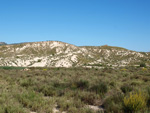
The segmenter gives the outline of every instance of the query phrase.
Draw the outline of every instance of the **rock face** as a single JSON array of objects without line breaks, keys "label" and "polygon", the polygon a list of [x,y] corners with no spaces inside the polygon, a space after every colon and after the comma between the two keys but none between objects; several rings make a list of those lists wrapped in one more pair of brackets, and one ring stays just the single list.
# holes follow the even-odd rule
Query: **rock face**
[{"label": "rock face", "polygon": [[8,45],[4,42],[0,42],[0,46],[3,45]]},{"label": "rock face", "polygon": [[56,41],[46,41],[44,42],[40,42],[24,43],[18,44],[6,45],[0,46],[0,66],[13,66],[34,67],[67,67],[78,66],[101,65],[123,66],[128,65],[135,65],[139,63],[140,62],[144,61],[148,63],[150,62],[150,53],[142,52],[137,52],[128,50],[123,48],[107,46],[91,46],[77,47],[77,46],[62,42]]}]

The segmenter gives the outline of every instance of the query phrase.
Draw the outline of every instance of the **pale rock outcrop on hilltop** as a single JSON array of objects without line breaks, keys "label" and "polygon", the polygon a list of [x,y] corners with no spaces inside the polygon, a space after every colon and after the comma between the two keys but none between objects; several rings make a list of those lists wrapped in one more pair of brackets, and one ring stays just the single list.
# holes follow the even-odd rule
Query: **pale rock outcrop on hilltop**
[{"label": "pale rock outcrop on hilltop", "polygon": [[13,66],[34,67],[63,67],[82,66],[98,64],[99,64],[123,66],[128,65],[135,65],[140,62],[145,61],[148,63],[150,62],[150,53],[138,52],[128,50],[123,48],[107,46],[84,46],[80,47],[70,44],[62,42],[56,41],[46,41],[44,42],[38,42],[26,43],[7,45],[1,45],[0,48],[0,66]]}]

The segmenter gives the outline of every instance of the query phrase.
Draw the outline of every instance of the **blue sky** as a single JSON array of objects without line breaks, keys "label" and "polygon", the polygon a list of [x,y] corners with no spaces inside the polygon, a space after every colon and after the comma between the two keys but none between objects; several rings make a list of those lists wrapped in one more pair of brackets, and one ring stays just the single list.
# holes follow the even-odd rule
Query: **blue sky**
[{"label": "blue sky", "polygon": [[0,41],[8,43],[28,42],[41,41],[54,40],[61,41],[73,44],[79,46],[83,46],[87,45],[94,46],[99,46],[107,44],[107,45],[123,47],[131,50],[142,51],[150,51],[150,0],[0,0]]}]

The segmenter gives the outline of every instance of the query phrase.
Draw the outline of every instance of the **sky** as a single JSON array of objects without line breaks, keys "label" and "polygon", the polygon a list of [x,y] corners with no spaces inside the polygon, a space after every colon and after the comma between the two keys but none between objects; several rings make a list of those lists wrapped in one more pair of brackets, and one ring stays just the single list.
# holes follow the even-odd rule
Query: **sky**
[{"label": "sky", "polygon": [[55,41],[60,41],[72,44],[79,46],[97,46],[106,45],[122,47],[132,50],[139,51],[150,52],[150,0],[0,0],[0,42],[5,42],[9,44],[14,43],[25,42],[46,41],[50,40]]}]

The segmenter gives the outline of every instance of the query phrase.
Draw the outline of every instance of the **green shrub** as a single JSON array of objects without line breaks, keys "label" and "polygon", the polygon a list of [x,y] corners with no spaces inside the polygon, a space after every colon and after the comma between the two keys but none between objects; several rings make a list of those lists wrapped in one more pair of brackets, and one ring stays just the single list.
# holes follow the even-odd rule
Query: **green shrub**
[{"label": "green shrub", "polygon": [[123,95],[119,93],[115,94],[114,95],[107,98],[104,102],[102,106],[104,107],[106,113],[122,113],[123,112],[122,108],[123,104]]},{"label": "green shrub", "polygon": [[85,104],[94,105],[98,103],[96,103],[99,99],[100,101],[100,96],[95,94],[96,93],[83,92],[79,94],[78,97],[79,98],[80,98],[82,102],[84,102]]},{"label": "green shrub", "polygon": [[145,63],[141,63],[140,66],[141,67],[146,67],[146,64]]},{"label": "green shrub", "polygon": [[107,93],[108,89],[108,85],[104,82],[101,82],[97,84],[92,87],[91,86],[91,90],[97,93],[98,94],[103,94]]},{"label": "green shrub", "polygon": [[77,80],[79,81],[74,81],[70,83],[70,88],[74,90],[77,90],[78,88],[83,90],[84,89],[88,89],[89,87],[89,82],[85,80]]},{"label": "green shrub", "polygon": [[144,94],[139,91],[135,93],[130,93],[130,95],[125,97],[124,98],[123,102],[124,100],[124,111],[126,112],[130,112],[130,113],[138,111],[144,109],[146,106],[146,99]]},{"label": "green shrub", "polygon": [[[1,104],[0,107],[0,113],[28,113],[24,110],[26,109],[23,109],[23,107],[19,105],[14,105],[16,104],[10,103],[5,102]],[[6,100],[5,99],[5,101],[6,101]],[[11,101],[12,101],[12,100],[11,99]]]},{"label": "green shrub", "polygon": [[89,86],[89,82],[85,80],[81,80],[79,81],[78,81],[75,83],[77,87],[77,88],[84,89],[86,88],[87,90]]},{"label": "green shrub", "polygon": [[67,84],[63,83],[56,81],[58,82],[54,81],[52,85],[54,88],[61,90],[63,90],[68,87]]},{"label": "green shrub", "polygon": [[[70,111],[71,109],[73,110],[76,111],[77,109],[79,109],[83,107],[83,103],[81,102],[81,100],[78,99],[79,100],[69,99],[69,100],[67,98],[60,98],[57,100],[58,106],[61,111]],[[73,113],[76,113],[72,111]],[[68,112],[71,113],[71,112]],[[73,108],[73,109],[72,108]]]},{"label": "green shrub", "polygon": [[15,69],[16,70],[20,70],[25,68],[23,67],[19,67],[7,66],[0,66],[0,69],[11,70]]},{"label": "green shrub", "polygon": [[48,112],[52,112],[52,108],[54,105],[53,106],[54,102],[53,100],[45,100],[41,97],[43,96],[39,94],[32,91],[28,91],[30,92],[24,92],[20,94],[17,95],[17,98],[20,103],[25,107],[30,109],[32,111],[37,111],[41,112],[39,111],[45,112],[43,111]]},{"label": "green shrub", "polygon": [[116,82],[112,81],[109,83],[110,86],[115,87],[116,86]]},{"label": "green shrub", "polygon": [[35,82],[31,79],[23,79],[25,80],[21,80],[20,83],[21,86],[26,87],[32,86],[34,83]]},{"label": "green shrub", "polygon": [[147,102],[147,106],[150,107],[150,87],[147,88],[148,97]]},{"label": "green shrub", "polygon": [[42,60],[43,59],[38,59],[37,62],[41,62]]},{"label": "green shrub", "polygon": [[6,106],[3,108],[3,112],[0,113],[26,113],[24,110],[18,107],[12,105],[10,106]]},{"label": "green shrub", "polygon": [[140,80],[133,80],[131,83],[132,86],[139,86],[144,83],[143,82],[143,81],[139,79]]},{"label": "green shrub", "polygon": [[126,85],[121,86],[121,89],[123,93],[127,93],[132,91],[133,89],[130,85],[124,84]]},{"label": "green shrub", "polygon": [[49,85],[44,85],[35,90],[42,93],[46,96],[55,96],[57,93],[55,88]]}]

